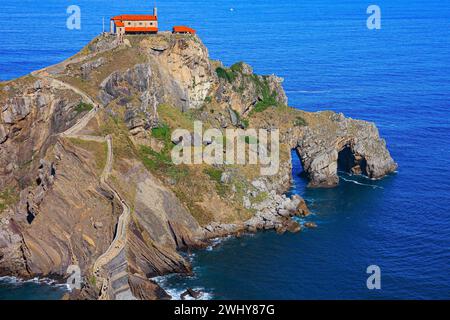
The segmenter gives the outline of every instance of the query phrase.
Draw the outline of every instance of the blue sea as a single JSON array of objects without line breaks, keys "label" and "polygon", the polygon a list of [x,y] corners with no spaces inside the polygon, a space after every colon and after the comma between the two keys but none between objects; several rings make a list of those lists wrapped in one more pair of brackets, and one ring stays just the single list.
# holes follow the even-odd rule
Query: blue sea
[{"label": "blue sea", "polygon": [[[209,49],[211,57],[229,64],[242,60],[252,65],[257,73],[278,75],[285,78],[284,84],[291,105],[307,111],[335,110],[348,116],[376,122],[399,168],[397,173],[378,181],[343,174],[339,188],[325,190],[307,189],[300,164],[294,154],[294,185],[291,191],[305,198],[314,214],[306,219],[318,223],[318,228],[295,234],[279,235],[269,232],[225,240],[212,249],[195,252],[191,257],[195,272],[192,278],[172,276],[158,280],[169,292],[178,293],[188,287],[201,288],[209,299],[450,299],[450,2],[431,0],[377,0],[375,4],[381,8],[381,30],[370,30],[366,27],[367,9],[373,2],[358,0],[291,0],[269,1],[261,0],[173,1],[158,1],[161,28],[168,29],[175,25],[186,24],[196,29]],[[0,6],[0,20],[5,22],[0,30],[0,80],[11,79],[70,57],[102,30],[102,18],[124,13],[151,12],[151,2],[142,0],[123,1],[49,0],[39,2],[32,0],[2,0]],[[0,280],[0,298],[49,299],[58,298],[55,287],[34,283],[12,285],[6,280]],[[73,4],[81,6],[82,30],[66,29],[67,7]],[[375,264],[381,268],[381,290],[368,290],[366,268]]]}]

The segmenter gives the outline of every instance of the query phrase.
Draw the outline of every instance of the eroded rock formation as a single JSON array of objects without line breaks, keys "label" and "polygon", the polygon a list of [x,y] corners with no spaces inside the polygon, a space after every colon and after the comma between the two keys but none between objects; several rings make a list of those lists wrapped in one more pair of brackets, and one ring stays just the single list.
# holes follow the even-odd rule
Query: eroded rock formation
[{"label": "eroded rock formation", "polygon": [[[130,36],[120,46],[113,37],[98,37],[75,57],[26,77],[0,84],[0,275],[13,275],[27,278],[38,276],[64,278],[69,265],[80,266],[84,284],[83,291],[72,294],[74,298],[131,299],[164,299],[169,297],[151,278],[169,273],[191,273],[190,265],[179,252],[204,246],[209,238],[242,232],[273,229],[279,232],[300,231],[300,226],[292,221],[291,216],[309,214],[306,204],[299,196],[288,198],[282,194],[289,188],[291,177],[291,150],[296,148],[312,187],[329,187],[338,185],[338,169],[378,179],[394,171],[396,166],[375,126],[370,123],[346,118],[333,112],[307,113],[287,107],[287,98],[279,77],[255,75],[251,67],[240,62],[229,68],[209,59],[207,50],[197,36],[162,33],[155,36]],[[170,130],[191,127],[193,119],[203,121],[207,126],[219,129],[248,127],[280,130],[282,150],[278,174],[262,177],[255,168],[221,165],[205,168],[173,166],[167,158],[171,147]]]},{"label": "eroded rock formation", "polygon": [[310,186],[317,187],[334,187],[339,183],[338,170],[354,174],[361,174],[373,179],[379,179],[396,170],[397,166],[387,150],[385,141],[380,137],[377,129],[373,123],[345,118],[343,115],[337,115],[330,112],[320,126],[307,128],[303,136],[299,138],[295,147],[310,181]]}]

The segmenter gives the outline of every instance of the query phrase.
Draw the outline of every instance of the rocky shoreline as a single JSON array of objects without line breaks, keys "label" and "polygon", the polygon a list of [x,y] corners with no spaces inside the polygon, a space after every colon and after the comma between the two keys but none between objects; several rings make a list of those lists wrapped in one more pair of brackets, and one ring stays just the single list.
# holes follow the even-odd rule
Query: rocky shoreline
[{"label": "rocky shoreline", "polygon": [[206,239],[221,237],[238,234],[245,232],[253,233],[264,230],[273,230],[281,234],[287,231],[292,232],[298,232],[302,229],[299,224],[291,219],[296,216],[301,217],[309,216],[309,211],[304,200],[300,197],[296,195],[289,198],[284,195],[279,195],[272,191],[266,200],[257,205],[253,205],[252,208],[257,210],[256,214],[250,219],[240,224],[227,224],[213,223],[204,227]]}]

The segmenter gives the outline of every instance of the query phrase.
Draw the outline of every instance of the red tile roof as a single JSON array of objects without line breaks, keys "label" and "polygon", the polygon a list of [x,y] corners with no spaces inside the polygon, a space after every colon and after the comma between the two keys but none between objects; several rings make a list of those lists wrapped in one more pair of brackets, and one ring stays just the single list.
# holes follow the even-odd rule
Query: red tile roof
[{"label": "red tile roof", "polygon": [[115,25],[118,27],[124,27],[124,23],[120,21],[115,21]]},{"label": "red tile roof", "polygon": [[154,27],[126,27],[125,30],[125,32],[158,32],[158,28]]},{"label": "red tile roof", "polygon": [[173,28],[173,32],[176,33],[188,33],[195,34],[196,32],[197,31],[193,29],[185,26],[174,26]]},{"label": "red tile roof", "polygon": [[153,15],[119,15],[121,16],[116,16],[111,18],[111,20],[128,21],[157,21],[158,19],[158,17]]}]

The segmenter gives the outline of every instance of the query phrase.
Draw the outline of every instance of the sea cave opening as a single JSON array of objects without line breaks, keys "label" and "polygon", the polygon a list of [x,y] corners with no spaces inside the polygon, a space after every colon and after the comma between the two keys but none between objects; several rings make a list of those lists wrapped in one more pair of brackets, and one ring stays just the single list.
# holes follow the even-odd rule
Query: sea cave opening
[{"label": "sea cave opening", "polygon": [[293,176],[295,182],[301,182],[296,180],[300,180],[305,184],[309,183],[308,182],[308,177],[306,172],[304,168],[300,152],[298,148],[295,148],[291,150],[291,156],[292,174],[292,178]]},{"label": "sea cave opening", "polygon": [[364,157],[359,156],[355,154],[350,145],[346,145],[338,154],[338,160],[337,162],[338,172],[342,172],[350,174],[361,175],[367,176],[367,163]]}]

